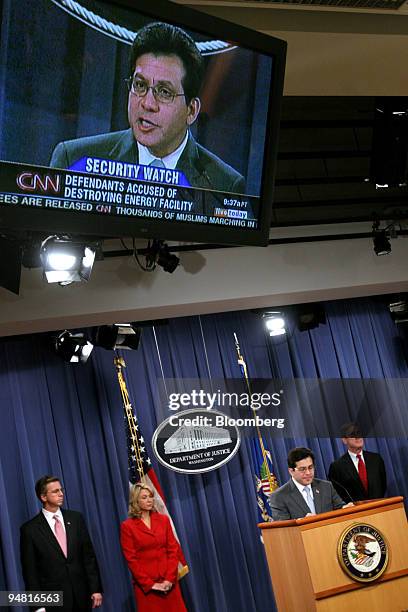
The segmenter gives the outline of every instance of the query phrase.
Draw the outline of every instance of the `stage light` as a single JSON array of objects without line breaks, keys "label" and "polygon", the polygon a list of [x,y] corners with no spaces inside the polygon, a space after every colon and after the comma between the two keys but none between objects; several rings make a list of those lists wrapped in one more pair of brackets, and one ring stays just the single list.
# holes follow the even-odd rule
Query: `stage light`
[{"label": "stage light", "polygon": [[180,260],[176,255],[170,253],[169,248],[166,244],[163,244],[160,249],[158,254],[157,261],[157,265],[161,266],[165,272],[173,273],[179,264]]},{"label": "stage light", "polygon": [[89,342],[83,333],[74,334],[66,330],[55,339],[55,352],[65,361],[72,363],[85,363],[89,357],[93,349],[93,344]]},{"label": "stage light", "polygon": [[324,307],[321,303],[312,303],[297,305],[294,308],[295,318],[299,331],[307,331],[315,328],[322,324],[326,324],[326,317]]},{"label": "stage light", "polygon": [[113,325],[107,325],[96,328],[94,339],[94,344],[108,350],[114,350],[118,348],[132,350],[137,350],[139,347],[142,329],[134,324],[115,324]]},{"label": "stage light", "polygon": [[88,281],[91,273],[95,257],[96,250],[95,246],[73,241],[66,237],[50,236],[41,244],[40,254],[44,275],[49,283],[58,283],[61,285],[67,285],[77,281]]},{"label": "stage light", "polygon": [[286,334],[286,325],[284,316],[281,312],[275,311],[277,312],[266,312],[262,315],[265,326],[268,331],[270,336],[278,336]]},{"label": "stage light", "polygon": [[386,230],[379,230],[377,225],[376,228],[374,223],[373,228],[373,249],[377,256],[380,256],[390,254],[392,249],[391,244],[388,238]]},{"label": "stage light", "polygon": [[408,323],[408,301],[404,299],[400,300],[389,304],[389,308],[391,316],[396,324]]},{"label": "stage light", "polygon": [[165,272],[173,273],[178,266],[180,261],[178,257],[170,252],[168,245],[162,241],[154,240],[151,243],[149,242],[145,255],[146,259],[146,270],[153,270],[157,265],[163,268]]}]

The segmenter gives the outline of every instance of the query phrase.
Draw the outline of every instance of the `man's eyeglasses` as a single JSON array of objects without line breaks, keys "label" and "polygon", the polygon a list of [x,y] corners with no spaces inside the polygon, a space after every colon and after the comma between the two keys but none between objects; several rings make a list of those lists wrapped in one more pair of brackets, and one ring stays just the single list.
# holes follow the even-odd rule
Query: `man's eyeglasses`
[{"label": "man's eyeglasses", "polygon": [[176,93],[167,86],[160,84],[153,86],[149,86],[144,80],[134,76],[125,79],[128,88],[131,93],[139,97],[145,97],[150,89],[151,90],[155,100],[160,103],[167,104],[173,103],[175,98],[181,96],[185,96],[185,93]]},{"label": "man's eyeglasses", "polygon": [[312,472],[315,470],[315,466],[313,465],[309,466],[303,467],[296,467],[292,469],[295,470],[301,473]]}]

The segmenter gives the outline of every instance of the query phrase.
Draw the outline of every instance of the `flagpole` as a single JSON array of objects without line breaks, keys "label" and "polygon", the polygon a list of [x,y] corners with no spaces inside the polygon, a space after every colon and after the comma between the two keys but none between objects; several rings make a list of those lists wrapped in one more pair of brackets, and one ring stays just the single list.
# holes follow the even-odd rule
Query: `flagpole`
[{"label": "flagpole", "polygon": [[119,385],[121,391],[122,399],[125,411],[125,417],[127,420],[128,425],[135,456],[138,474],[139,472],[140,481],[145,483],[142,455],[139,442],[139,438],[137,435],[136,425],[134,421],[133,412],[133,408],[131,404],[123,374],[122,369],[126,367],[125,360],[121,357],[115,357],[114,362],[116,369]]},{"label": "flagpole", "polygon": [[[238,363],[241,368],[251,402],[251,409],[255,417],[256,416],[256,412],[252,406],[252,392],[250,382],[248,375],[246,363],[241,353],[240,347],[237,335],[234,331],[234,336],[236,351],[237,351]],[[267,459],[268,459],[265,447],[259,426],[255,420],[258,439],[260,446],[265,467],[267,476],[271,490],[272,491],[277,485],[276,479],[270,471]]]},{"label": "flagpole", "polygon": [[[155,503],[157,510],[168,516],[170,521],[173,532],[178,544],[178,558],[179,560],[178,573],[179,580],[189,572],[189,568],[186,562],[173,521],[167,509],[163,494],[159,483],[153,469],[145,470],[146,464],[146,455],[145,448],[141,447],[144,441],[138,428],[137,418],[130,400],[123,371],[126,366],[124,358],[116,356],[114,362],[122,398],[123,405],[128,428],[132,454],[131,458],[135,463],[135,469],[138,473],[138,481],[152,489],[155,495]],[[145,466],[144,464],[143,453],[145,453]],[[151,466],[150,460],[147,456],[147,460]],[[128,459],[130,463],[129,455]]]}]

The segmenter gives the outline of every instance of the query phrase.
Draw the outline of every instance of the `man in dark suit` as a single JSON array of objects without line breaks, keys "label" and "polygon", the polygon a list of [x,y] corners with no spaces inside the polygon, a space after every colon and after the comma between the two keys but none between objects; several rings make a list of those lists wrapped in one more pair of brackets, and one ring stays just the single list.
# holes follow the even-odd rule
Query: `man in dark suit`
[{"label": "man in dark suit", "polygon": [[59,143],[53,153],[50,164],[54,167],[67,168],[82,157],[87,156],[171,169],[176,169],[183,172],[191,186],[235,193],[244,193],[244,178],[237,171],[195,141],[189,130],[199,114],[201,103],[198,96],[204,73],[203,59],[193,39],[181,29],[166,23],[153,23],[141,28],[133,43],[130,58],[131,75],[127,81],[129,90],[128,109],[129,130],[94,136]]},{"label": "man in dark suit", "polygon": [[383,498],[385,494],[387,484],[385,466],[382,457],[376,453],[363,450],[364,440],[357,425],[352,423],[345,426],[342,430],[343,435],[342,442],[347,448],[347,452],[338,459],[331,463],[329,468],[328,477],[340,495],[344,498],[353,501],[370,499]]},{"label": "man in dark suit", "polygon": [[[62,612],[87,612],[102,605],[101,582],[95,553],[82,514],[68,510],[61,510],[64,498],[63,490],[59,478],[52,476],[44,476],[37,481],[35,488],[36,493],[43,506],[42,511],[31,520],[22,525],[20,542],[21,562],[26,590],[39,591],[63,591],[63,607],[57,607]],[[32,608],[43,611],[47,608]]]},{"label": "man in dark suit", "polygon": [[309,448],[299,447],[291,450],[288,455],[288,467],[291,478],[288,482],[270,495],[269,501],[274,521],[300,518],[349,506],[354,504],[346,504],[336,492],[330,482],[314,478],[314,454]]}]

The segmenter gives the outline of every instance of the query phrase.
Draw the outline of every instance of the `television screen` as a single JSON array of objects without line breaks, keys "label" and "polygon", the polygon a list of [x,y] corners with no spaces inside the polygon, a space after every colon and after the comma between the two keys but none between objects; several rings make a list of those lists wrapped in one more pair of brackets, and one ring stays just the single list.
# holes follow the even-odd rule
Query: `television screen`
[{"label": "television screen", "polygon": [[269,231],[286,47],[284,42],[165,1],[107,2],[96,0],[7,0],[3,5],[1,41],[0,152],[0,228],[107,237],[138,237],[232,244],[267,244]]}]

